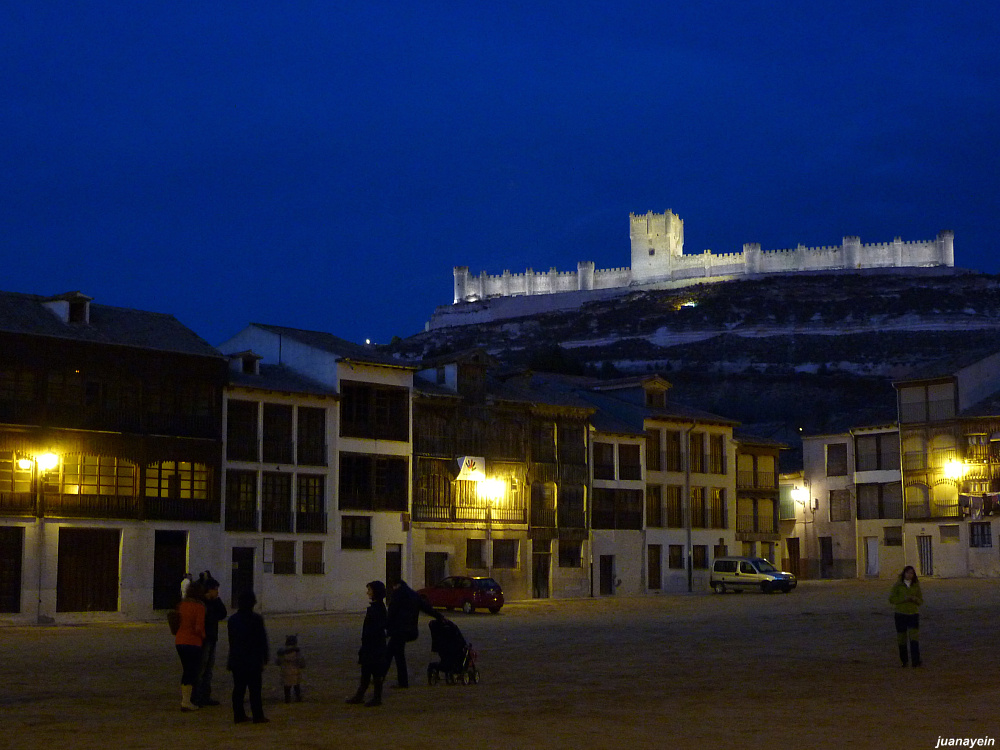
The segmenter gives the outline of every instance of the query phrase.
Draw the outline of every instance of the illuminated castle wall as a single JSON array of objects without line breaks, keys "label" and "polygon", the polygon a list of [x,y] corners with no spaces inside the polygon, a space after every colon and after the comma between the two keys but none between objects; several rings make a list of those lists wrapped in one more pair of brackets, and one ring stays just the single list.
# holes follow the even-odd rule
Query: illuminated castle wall
[{"label": "illuminated castle wall", "polygon": [[530,268],[522,275],[505,271],[499,275],[488,275],[485,271],[474,277],[467,266],[455,266],[454,271],[454,303],[467,302],[499,297],[554,294],[562,292],[633,287],[684,280],[710,281],[743,276],[804,271],[823,271],[954,266],[953,232],[941,231],[933,241],[904,242],[898,237],[891,242],[862,245],[858,237],[844,237],[841,246],[815,247],[762,251],[759,243],[746,243],[741,253],[717,254],[707,250],[699,254],[683,254],[683,220],[669,210],[665,213],[630,214],[631,268],[595,269],[593,262],[579,262],[576,271],[560,272],[553,268],[546,272],[536,272]]}]

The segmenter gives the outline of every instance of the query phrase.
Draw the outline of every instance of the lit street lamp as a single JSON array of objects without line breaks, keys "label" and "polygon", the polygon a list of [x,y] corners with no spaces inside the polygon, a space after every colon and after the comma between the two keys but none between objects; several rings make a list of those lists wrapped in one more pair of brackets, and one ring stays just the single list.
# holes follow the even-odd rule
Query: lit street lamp
[{"label": "lit street lamp", "polygon": [[51,452],[47,452],[30,457],[19,458],[17,462],[18,468],[25,470],[33,470],[33,477],[35,500],[35,511],[37,523],[37,603],[36,620],[39,625],[48,621],[48,617],[43,620],[42,609],[42,588],[44,567],[45,545],[45,515],[43,485],[43,475],[59,466],[59,456]]}]

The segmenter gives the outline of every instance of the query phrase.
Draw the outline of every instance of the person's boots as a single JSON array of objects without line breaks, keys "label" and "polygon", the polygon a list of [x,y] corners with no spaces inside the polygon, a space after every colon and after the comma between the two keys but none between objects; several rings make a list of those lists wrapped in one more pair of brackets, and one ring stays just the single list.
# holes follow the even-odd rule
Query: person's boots
[{"label": "person's boots", "polygon": [[192,685],[181,685],[181,710],[186,711],[198,710],[199,706],[191,702],[191,699],[193,687]]},{"label": "person's boots", "polygon": [[907,647],[904,643],[904,645],[899,645],[898,648],[900,660],[903,667],[908,667],[908,654]]},{"label": "person's boots", "polygon": [[367,689],[370,680],[363,677],[360,681],[357,690],[354,695],[346,700],[346,703],[351,704],[360,704],[364,703],[364,695]]},{"label": "person's boots", "polygon": [[382,706],[382,696],[383,678],[374,678],[374,694],[372,699],[364,704],[368,707]]},{"label": "person's boots", "polygon": [[913,667],[920,667],[922,664],[920,653],[919,642],[916,640],[911,640],[910,645],[911,661]]}]

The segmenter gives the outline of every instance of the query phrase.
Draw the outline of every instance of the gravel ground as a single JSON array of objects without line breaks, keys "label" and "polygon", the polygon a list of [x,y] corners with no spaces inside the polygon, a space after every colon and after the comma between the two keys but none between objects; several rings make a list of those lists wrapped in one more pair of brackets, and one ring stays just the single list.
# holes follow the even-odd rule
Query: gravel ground
[{"label": "gravel ground", "polygon": [[[408,647],[412,687],[405,691],[388,687],[382,708],[349,707],[343,700],[355,688],[362,613],[266,617],[273,653],[289,633],[297,633],[306,659],[303,703],[283,704],[277,668],[265,671],[265,709],[272,723],[233,725],[228,699],[232,681],[223,668],[216,672],[216,695],[224,705],[187,714],[179,711],[179,663],[166,623],[62,627],[0,628],[0,748],[340,748],[344,747],[409,748],[471,747],[488,748],[936,748],[939,738],[999,738],[1000,728],[995,706],[1000,693],[995,632],[1000,612],[1000,585],[994,580],[923,580],[926,602],[922,614],[923,669],[899,667],[885,582],[804,582],[791,595],[711,594],[510,603],[498,616],[450,614],[479,653],[480,685],[427,685],[430,638],[423,616],[421,638]],[[219,658],[224,666],[226,647],[223,638]]]}]

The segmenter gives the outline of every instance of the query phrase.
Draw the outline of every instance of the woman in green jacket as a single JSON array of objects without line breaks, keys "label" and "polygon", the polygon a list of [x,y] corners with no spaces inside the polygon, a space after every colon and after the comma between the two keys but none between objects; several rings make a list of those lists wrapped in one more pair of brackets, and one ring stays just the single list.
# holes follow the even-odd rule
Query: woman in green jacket
[{"label": "woman in green jacket", "polygon": [[889,598],[890,603],[895,607],[895,625],[899,655],[904,668],[908,663],[908,654],[907,643],[909,643],[909,654],[913,667],[921,666],[919,643],[919,607],[923,602],[922,594],[915,570],[912,566],[906,566],[900,575],[899,579],[892,587]]}]

